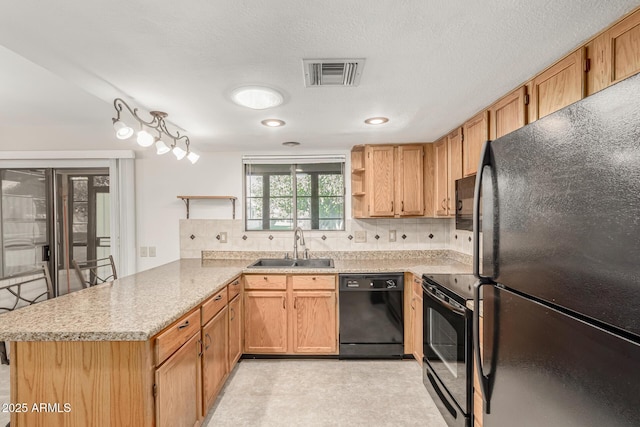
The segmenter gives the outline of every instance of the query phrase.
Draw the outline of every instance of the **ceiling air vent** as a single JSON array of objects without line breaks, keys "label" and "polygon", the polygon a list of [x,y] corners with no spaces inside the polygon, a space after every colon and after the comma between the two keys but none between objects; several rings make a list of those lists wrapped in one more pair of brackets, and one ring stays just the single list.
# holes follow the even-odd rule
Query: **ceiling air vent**
[{"label": "ceiling air vent", "polygon": [[303,59],[305,87],[326,86],[358,86],[364,65],[366,59]]}]

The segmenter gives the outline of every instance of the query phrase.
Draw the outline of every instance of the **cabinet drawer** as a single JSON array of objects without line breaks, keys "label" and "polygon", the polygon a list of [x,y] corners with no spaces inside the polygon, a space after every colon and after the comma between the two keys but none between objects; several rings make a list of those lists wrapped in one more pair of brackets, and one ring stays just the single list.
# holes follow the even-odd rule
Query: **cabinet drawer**
[{"label": "cabinet drawer", "polygon": [[292,276],[292,286],[294,290],[336,290],[336,277],[333,275],[302,275],[300,276]]},{"label": "cabinet drawer", "polygon": [[245,278],[245,289],[279,290],[286,290],[286,275],[246,275]]},{"label": "cabinet drawer", "polygon": [[195,334],[200,330],[200,312],[197,310],[175,322],[158,335],[155,339],[155,365],[159,365],[167,358],[191,338]]},{"label": "cabinet drawer", "polygon": [[216,315],[223,307],[227,305],[228,299],[228,292],[227,287],[225,287],[215,295],[207,300],[202,306],[202,325],[204,325]]},{"label": "cabinet drawer", "polygon": [[228,301],[231,301],[234,297],[240,293],[241,287],[240,282],[240,278],[236,278],[235,280],[230,283],[227,287],[228,291]]}]

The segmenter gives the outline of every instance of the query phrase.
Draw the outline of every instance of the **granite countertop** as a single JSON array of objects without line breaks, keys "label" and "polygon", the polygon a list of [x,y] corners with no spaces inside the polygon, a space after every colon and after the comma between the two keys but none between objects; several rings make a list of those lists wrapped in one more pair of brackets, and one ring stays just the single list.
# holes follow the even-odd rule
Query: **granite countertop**
[{"label": "granite countertop", "polygon": [[146,341],[214,294],[242,273],[270,274],[287,273],[310,274],[320,274],[392,272],[409,272],[419,275],[426,273],[469,273],[471,268],[468,264],[452,259],[435,256],[431,257],[344,259],[335,259],[335,268],[245,268],[257,258],[211,259],[184,259],[67,295],[0,315],[0,340],[19,341]]}]

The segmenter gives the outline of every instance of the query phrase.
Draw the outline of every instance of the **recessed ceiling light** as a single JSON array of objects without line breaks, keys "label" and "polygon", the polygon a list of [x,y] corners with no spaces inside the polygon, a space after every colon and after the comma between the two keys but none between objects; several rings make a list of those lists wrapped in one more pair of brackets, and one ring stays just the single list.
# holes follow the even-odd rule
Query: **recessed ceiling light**
[{"label": "recessed ceiling light", "polygon": [[280,105],[285,100],[282,94],[275,90],[267,87],[255,86],[244,86],[236,89],[231,93],[231,99],[238,105],[254,109],[265,109],[274,107]]},{"label": "recessed ceiling light", "polygon": [[289,141],[287,142],[283,142],[282,145],[289,147],[293,147],[301,145],[299,144],[301,143],[294,141]]},{"label": "recessed ceiling light", "polygon": [[285,125],[285,123],[283,120],[275,119],[266,119],[261,121],[262,124],[269,127],[280,127]]},{"label": "recessed ceiling light", "polygon": [[373,125],[377,125],[385,123],[389,121],[389,119],[385,117],[371,117],[373,118],[369,118],[364,121],[366,124]]}]

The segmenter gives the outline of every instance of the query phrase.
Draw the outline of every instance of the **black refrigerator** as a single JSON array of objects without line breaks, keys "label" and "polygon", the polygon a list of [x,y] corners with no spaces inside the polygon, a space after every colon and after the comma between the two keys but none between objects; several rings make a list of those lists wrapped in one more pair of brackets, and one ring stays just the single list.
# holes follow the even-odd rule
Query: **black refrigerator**
[{"label": "black refrigerator", "polygon": [[[474,272],[479,279],[476,285],[476,307],[482,297],[484,316],[484,354],[474,353],[480,371],[485,412],[484,427],[611,427],[640,425],[640,75],[630,78],[494,141],[487,142],[483,148],[476,185],[474,216],[475,233]],[[478,318],[474,321],[476,349],[479,339]],[[480,212],[482,216],[482,237],[477,226]],[[482,241],[482,258],[479,254],[479,237]]]}]

